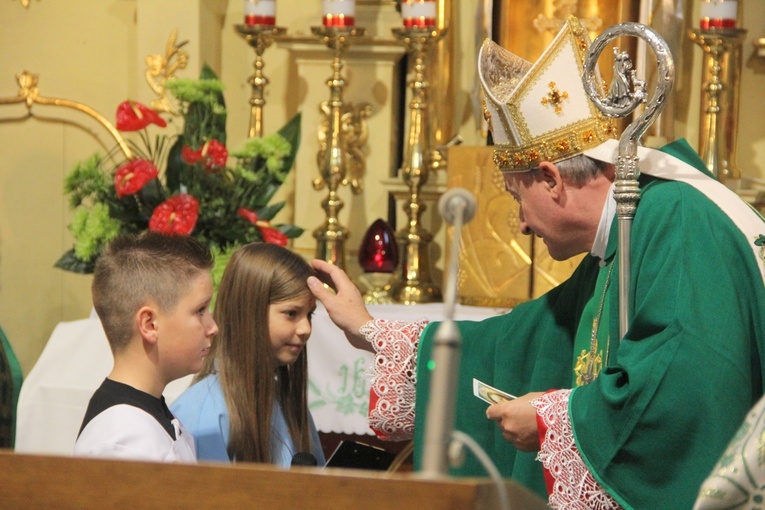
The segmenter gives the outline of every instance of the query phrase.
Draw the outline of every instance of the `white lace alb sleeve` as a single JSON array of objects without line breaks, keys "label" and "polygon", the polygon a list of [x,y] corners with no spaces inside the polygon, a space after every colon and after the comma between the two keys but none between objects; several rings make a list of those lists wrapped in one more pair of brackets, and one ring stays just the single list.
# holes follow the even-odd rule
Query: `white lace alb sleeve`
[{"label": "white lace alb sleeve", "polygon": [[549,497],[549,503],[552,508],[561,509],[601,510],[622,508],[619,504],[611,497],[593,477],[580,455],[574,441],[572,429],[568,413],[568,403],[571,390],[557,390],[545,394],[531,402],[546,428],[545,436],[537,458],[554,479],[553,489]]},{"label": "white lace alb sleeve", "polygon": [[376,319],[366,323],[360,331],[374,348],[375,354],[372,369],[369,414],[369,425],[380,439],[396,441],[410,440],[414,431],[416,372],[415,367],[419,337],[428,321],[407,322]]}]

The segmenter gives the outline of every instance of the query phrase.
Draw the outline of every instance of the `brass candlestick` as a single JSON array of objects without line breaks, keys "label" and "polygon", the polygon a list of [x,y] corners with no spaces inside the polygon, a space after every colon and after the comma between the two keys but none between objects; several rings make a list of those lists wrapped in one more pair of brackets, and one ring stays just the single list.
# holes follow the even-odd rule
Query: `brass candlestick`
[{"label": "brass candlestick", "polygon": [[255,25],[239,24],[235,26],[236,32],[245,39],[248,44],[255,49],[256,55],[254,63],[254,73],[248,81],[252,88],[252,94],[250,100],[251,110],[249,132],[249,137],[263,137],[263,110],[265,103],[264,90],[269,81],[263,73],[264,62],[263,55],[266,49],[271,46],[276,39],[286,33],[286,28],[267,25]]},{"label": "brass candlestick", "polygon": [[699,152],[708,169],[722,182],[735,191],[740,185],[741,173],[736,162],[737,127],[738,113],[738,97],[740,84],[741,50],[742,43],[747,31],[743,29],[731,28],[720,28],[704,30],[696,29],[690,31],[690,38],[702,48],[705,55],[704,76],[705,83],[703,89],[701,122],[699,140]]},{"label": "brass candlestick", "polygon": [[363,176],[365,168],[365,159],[361,149],[366,142],[368,134],[366,120],[371,112],[370,104],[364,103],[355,105],[343,101],[342,96],[345,83],[341,73],[343,66],[342,54],[352,41],[364,35],[365,29],[357,27],[311,27],[313,34],[319,37],[333,52],[332,66],[333,74],[327,81],[330,92],[330,99],[321,103],[320,109],[324,116],[319,129],[319,150],[317,154],[317,162],[321,176],[313,181],[313,188],[320,191],[326,186],[330,193],[322,202],[322,207],[327,214],[323,225],[314,230],[313,235],[317,240],[316,258],[324,260],[345,269],[345,255],[344,244],[348,234],[348,229],[340,224],[338,214],[344,204],[337,191],[341,185],[350,185],[352,192],[357,195],[363,191]]},{"label": "brass candlestick", "polygon": [[427,181],[430,172],[440,160],[440,154],[431,147],[429,123],[427,119],[427,91],[429,84],[426,78],[426,56],[428,49],[445,35],[445,30],[414,27],[412,28],[394,28],[392,31],[395,37],[404,44],[408,52],[412,57],[412,77],[408,83],[412,97],[409,105],[410,113],[410,124],[403,164],[400,170],[402,178],[409,189],[409,202],[403,207],[408,217],[408,225],[397,233],[401,256],[401,264],[399,273],[392,283],[390,293],[395,301],[408,304],[436,302],[441,300],[441,290],[432,278],[429,251],[429,244],[434,236],[422,226],[420,218],[426,207],[420,200],[420,190]]}]

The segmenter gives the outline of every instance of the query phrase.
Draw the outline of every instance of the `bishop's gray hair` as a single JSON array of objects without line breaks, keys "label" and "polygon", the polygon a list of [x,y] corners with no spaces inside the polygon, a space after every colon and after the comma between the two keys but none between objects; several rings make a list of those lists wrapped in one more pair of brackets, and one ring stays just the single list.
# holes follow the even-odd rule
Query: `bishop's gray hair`
[{"label": "bishop's gray hair", "polygon": [[567,181],[574,184],[583,184],[594,178],[609,167],[608,163],[588,157],[583,154],[579,154],[575,156],[555,163],[562,177]]}]

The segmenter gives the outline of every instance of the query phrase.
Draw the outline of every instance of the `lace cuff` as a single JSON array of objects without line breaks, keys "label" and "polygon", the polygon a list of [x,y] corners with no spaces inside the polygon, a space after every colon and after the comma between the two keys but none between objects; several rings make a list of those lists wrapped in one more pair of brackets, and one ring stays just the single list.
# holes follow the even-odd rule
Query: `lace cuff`
[{"label": "lace cuff", "polygon": [[546,426],[547,430],[537,458],[554,479],[553,489],[549,496],[549,503],[552,508],[579,509],[617,509],[621,508],[592,476],[580,455],[576,446],[568,413],[568,402],[571,390],[560,390],[547,393],[530,402]]},{"label": "lace cuff", "polygon": [[369,414],[369,425],[378,437],[385,440],[400,441],[412,439],[414,429],[414,419],[416,376],[415,366],[419,336],[429,321],[408,322],[377,319],[366,323],[360,331],[374,348],[375,354],[372,369]]}]

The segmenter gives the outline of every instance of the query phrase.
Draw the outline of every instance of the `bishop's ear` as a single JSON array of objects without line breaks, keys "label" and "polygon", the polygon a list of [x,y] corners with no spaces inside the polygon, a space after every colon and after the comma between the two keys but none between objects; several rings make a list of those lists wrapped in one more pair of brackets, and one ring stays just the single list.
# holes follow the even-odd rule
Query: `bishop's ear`
[{"label": "bishop's ear", "polygon": [[561,192],[563,181],[558,167],[553,163],[545,161],[540,164],[537,171],[540,181],[545,184],[547,189],[554,193],[556,196]]}]

